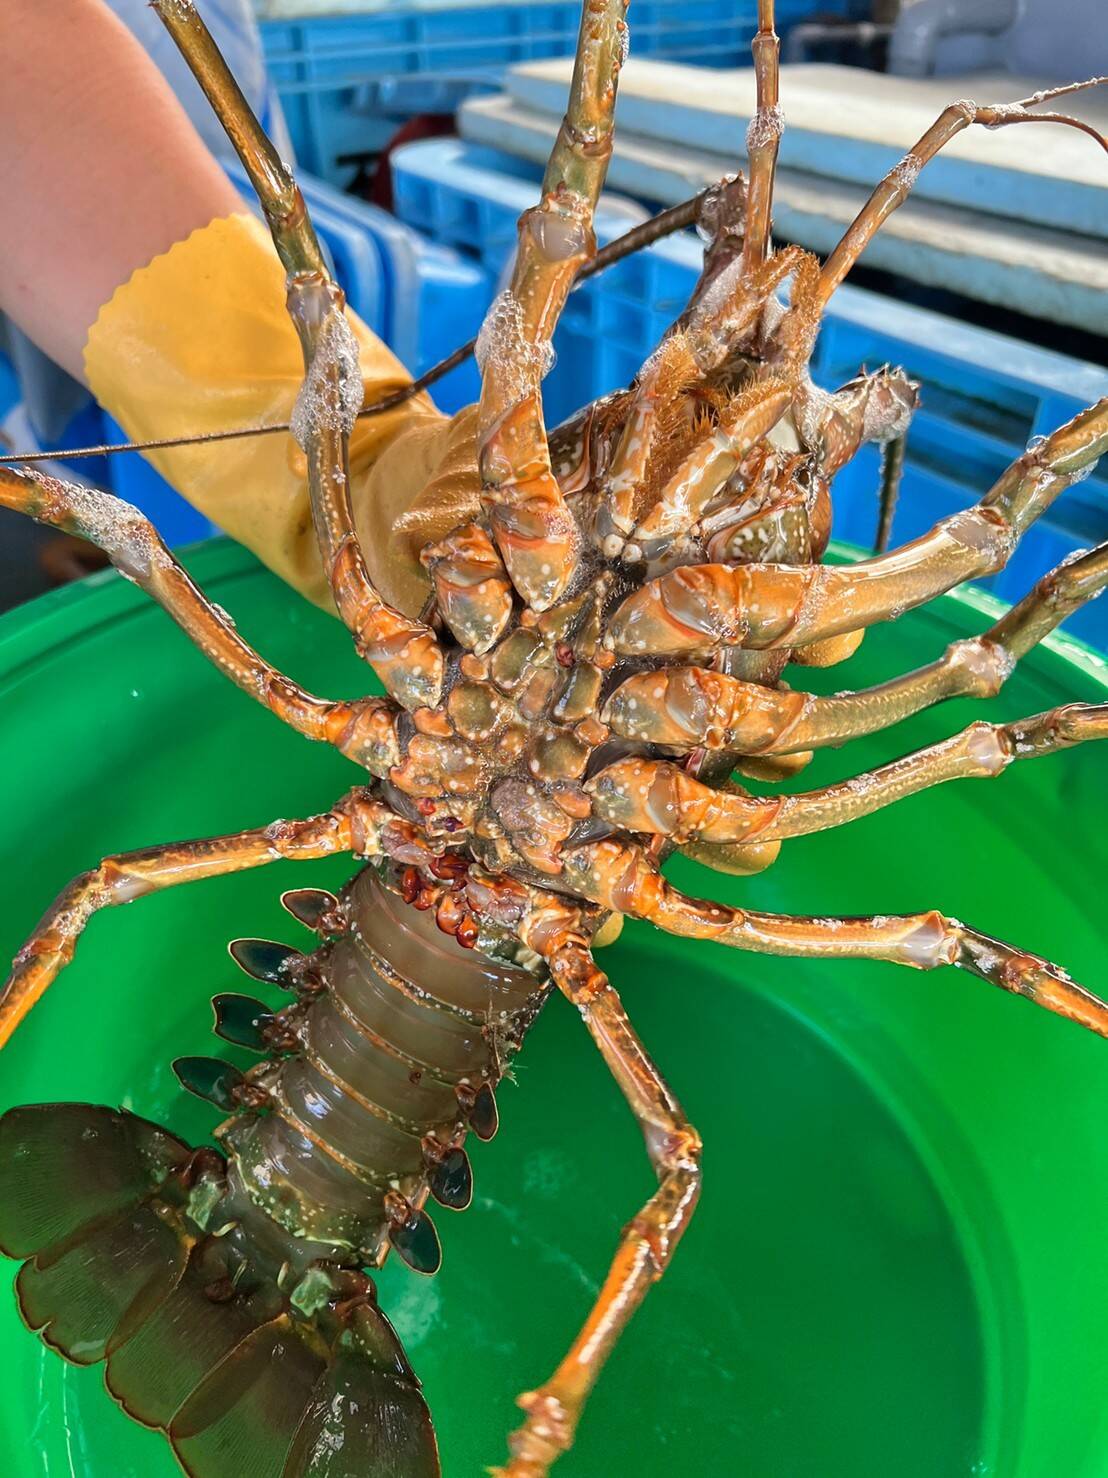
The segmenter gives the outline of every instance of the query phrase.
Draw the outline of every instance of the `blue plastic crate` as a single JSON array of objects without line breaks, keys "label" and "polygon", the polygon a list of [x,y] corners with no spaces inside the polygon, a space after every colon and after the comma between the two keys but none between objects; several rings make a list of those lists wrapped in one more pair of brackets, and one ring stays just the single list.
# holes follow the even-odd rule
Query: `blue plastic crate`
[{"label": "blue plastic crate", "polygon": [[67,469],[87,481],[106,485],[110,477],[110,459],[102,456],[73,459],[67,454],[73,450],[102,443],[107,439],[103,412],[89,394],[74,412],[58,435],[47,438],[38,430],[29,414],[17,368],[6,354],[0,354],[0,447],[6,439],[13,447],[50,451],[53,461],[65,473]]},{"label": "blue plastic crate", "polygon": [[19,403],[21,398],[19,382],[11,363],[7,356],[0,352],[0,423]]},{"label": "blue plastic crate", "polygon": [[[922,401],[909,437],[904,480],[893,532],[898,543],[924,532],[939,517],[976,501],[1035,435],[1047,433],[1108,392],[1108,372],[883,296],[849,287],[840,288],[828,310],[813,361],[814,378],[828,389],[886,361],[903,366],[923,383]],[[544,386],[544,402],[552,425],[592,398],[628,382],[686,301],[698,274],[702,248],[687,234],[669,239],[626,259],[572,294],[555,336],[556,363]],[[442,139],[410,144],[392,156],[397,214],[435,239],[469,251],[498,279],[514,246],[517,218],[537,197],[538,167],[480,146]],[[1043,572],[1075,549],[1108,539],[1108,480],[1103,471],[1071,489],[1028,532],[1006,569],[985,584],[1004,600],[1018,599]],[[838,475],[835,485],[835,536],[865,546],[873,543],[880,454],[869,447]],[[1097,602],[1076,614],[1066,625],[1074,634],[1108,650],[1108,603]],[[602,242],[626,229],[623,218],[604,214],[603,204],[596,221]]]},{"label": "blue plastic crate", "polygon": [[[451,112],[471,92],[496,86],[508,65],[574,53],[581,9],[579,1],[498,0],[494,3],[385,3],[358,13],[262,21],[261,32],[271,79],[277,89],[300,163],[314,175],[336,183],[349,171],[336,164],[341,155],[380,150],[395,129],[397,120],[414,114]],[[757,0],[637,0],[630,21],[633,54],[719,66],[747,65],[757,17]],[[780,32],[815,13],[842,13],[850,9],[847,0],[779,0],[777,25]]]}]

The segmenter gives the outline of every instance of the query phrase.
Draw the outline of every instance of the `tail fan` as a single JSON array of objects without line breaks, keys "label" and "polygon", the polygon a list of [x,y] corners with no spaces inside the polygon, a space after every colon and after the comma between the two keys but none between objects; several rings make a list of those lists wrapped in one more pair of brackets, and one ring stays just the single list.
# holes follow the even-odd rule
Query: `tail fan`
[{"label": "tail fan", "polygon": [[15,1284],[24,1322],[65,1358],[83,1366],[105,1361],[105,1381],[111,1394],[136,1422],[165,1431],[189,1478],[438,1478],[440,1469],[429,1411],[394,1330],[375,1303],[371,1281],[358,1270],[316,1260],[292,1276],[250,1243],[243,1227],[224,1216],[225,1162],[214,1150],[192,1150],[169,1133],[129,1113],[78,1103],[17,1108],[0,1117],[0,1252],[25,1260]]},{"label": "tail fan", "polygon": [[23,1106],[0,1117],[0,1249],[9,1257],[24,1258],[74,1237],[86,1224],[136,1205],[188,1159],[191,1150],[173,1136],[134,1115],[78,1104]]}]

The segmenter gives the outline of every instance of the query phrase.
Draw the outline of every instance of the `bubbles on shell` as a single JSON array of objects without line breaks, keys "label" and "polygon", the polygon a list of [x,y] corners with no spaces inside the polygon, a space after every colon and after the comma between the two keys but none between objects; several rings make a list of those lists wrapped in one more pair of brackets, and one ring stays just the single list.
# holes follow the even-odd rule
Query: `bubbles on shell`
[{"label": "bubbles on shell", "polygon": [[999,971],[1003,962],[1002,957],[993,950],[982,945],[975,948],[974,953],[975,962],[980,970],[990,975]]},{"label": "bubbles on shell", "polygon": [[509,289],[498,295],[488,310],[477,339],[475,357],[483,376],[493,373],[511,401],[517,401],[536,389],[540,381],[552,368],[555,356],[552,344],[547,339],[532,344],[525,338],[523,308],[519,301]]},{"label": "bubbles on shell", "polygon": [[741,222],[728,214],[729,194],[739,177],[733,174],[722,176],[719,182],[708,190],[699,211],[695,228],[700,239],[707,244],[711,244],[725,227],[733,232],[741,232]]},{"label": "bubbles on shell", "polygon": [[955,643],[948,649],[948,661],[953,669],[962,669],[976,681],[983,684],[987,691],[996,691],[1007,679],[1015,668],[1018,659],[1010,649],[993,640],[981,637],[968,639]]},{"label": "bubbles on shell", "polygon": [[[988,105],[989,118],[983,120],[986,128],[995,129],[1002,126],[1013,119],[1026,117],[1026,110],[1018,104],[1014,103]],[[1042,95],[1038,94],[1032,101],[1042,101]]]},{"label": "bubbles on shell", "polygon": [[137,581],[150,576],[157,546],[156,539],[146,518],[129,504],[114,496],[80,484],[59,483],[81,535],[107,552],[115,566],[126,579]]},{"label": "bubbles on shell", "polygon": [[521,306],[510,290],[505,290],[498,295],[490,306],[477,337],[474,354],[478,367],[483,373],[500,367],[500,361],[518,340],[522,339],[523,319]]},{"label": "bubbles on shell", "polygon": [[848,779],[842,783],[843,788],[858,798],[864,798],[868,796],[882,784],[884,778],[874,773],[865,773]]},{"label": "bubbles on shell", "polygon": [[862,441],[882,443],[901,437],[907,432],[916,403],[916,395],[907,387],[911,384],[897,371],[879,379],[871,385],[863,410]]},{"label": "bubbles on shell", "polygon": [[748,155],[767,146],[780,138],[784,128],[784,115],[781,106],[777,104],[757,109],[747,126],[746,144]]},{"label": "bubbles on shell", "polygon": [[796,397],[793,408],[796,428],[803,445],[808,448],[815,448],[820,440],[825,420],[833,410],[833,397],[830,392],[816,385],[809,377],[800,394]]},{"label": "bubbles on shell", "polygon": [[890,182],[907,192],[914,186],[923,164],[923,160],[913,152],[909,152],[894,166],[887,177]]},{"label": "bubbles on shell", "polygon": [[658,343],[650,352],[643,361],[636,379],[638,385],[646,385],[657,377],[663,366],[666,358],[673,348],[677,333],[671,332]]},{"label": "bubbles on shell", "polygon": [[329,313],[318,335],[309,370],[297,396],[290,419],[291,432],[301,449],[306,451],[312,434],[318,429],[330,429],[350,435],[362,406],[365,390],[362,383],[358,342],[343,312],[337,309]]},{"label": "bubbles on shell", "polygon": [[737,256],[719,271],[702,295],[693,320],[698,331],[722,321],[726,324],[729,320],[727,314],[728,306],[740,300],[739,296],[742,285],[742,258]]},{"label": "bubbles on shell", "polygon": [[1018,659],[1016,655],[1006,647],[994,644],[992,650],[994,665],[1001,682],[1006,681],[1016,667]]}]

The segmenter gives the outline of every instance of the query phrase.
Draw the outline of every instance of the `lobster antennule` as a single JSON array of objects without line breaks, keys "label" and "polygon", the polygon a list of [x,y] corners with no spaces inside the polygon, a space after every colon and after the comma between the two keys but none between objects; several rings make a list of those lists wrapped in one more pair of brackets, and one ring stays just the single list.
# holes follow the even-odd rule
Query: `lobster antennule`
[{"label": "lobster antennule", "polygon": [[368,1471],[389,1478],[439,1478],[435,1435],[418,1383],[364,1273],[320,1258],[289,1276],[248,1229],[262,1225],[261,1213],[244,1205],[240,1222],[224,1159],[212,1149],[193,1150],[160,1128],[131,1114],[83,1103],[13,1108],[0,1119],[0,1250],[25,1260],[15,1286],[24,1321],[70,1362],[88,1366],[105,1360],[107,1387],[131,1417],[166,1434],[189,1478],[357,1478]]}]

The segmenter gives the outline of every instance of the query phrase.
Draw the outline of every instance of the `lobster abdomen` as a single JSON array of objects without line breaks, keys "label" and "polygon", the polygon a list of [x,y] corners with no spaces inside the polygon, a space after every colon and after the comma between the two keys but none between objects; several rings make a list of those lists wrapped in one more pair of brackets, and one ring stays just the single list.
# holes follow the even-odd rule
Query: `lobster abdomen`
[{"label": "lobster abdomen", "polygon": [[[341,936],[309,957],[300,973],[306,982],[300,1005],[281,1015],[296,1042],[290,1055],[249,1075],[261,1101],[258,1113],[248,1109],[218,1131],[251,1199],[291,1234],[335,1245],[367,1264],[379,1264],[392,1244],[421,1271],[432,1272],[424,1253],[434,1239],[421,1208],[428,1194],[457,1209],[469,1201],[457,1188],[470,1179],[462,1143],[469,1128],[486,1138],[496,1129],[495,1088],[509,1054],[517,1047],[542,997],[542,989],[528,972],[496,963],[437,928],[434,913],[409,907],[367,867],[350,883],[339,906]],[[420,1227],[418,1251],[411,1245]]]}]

